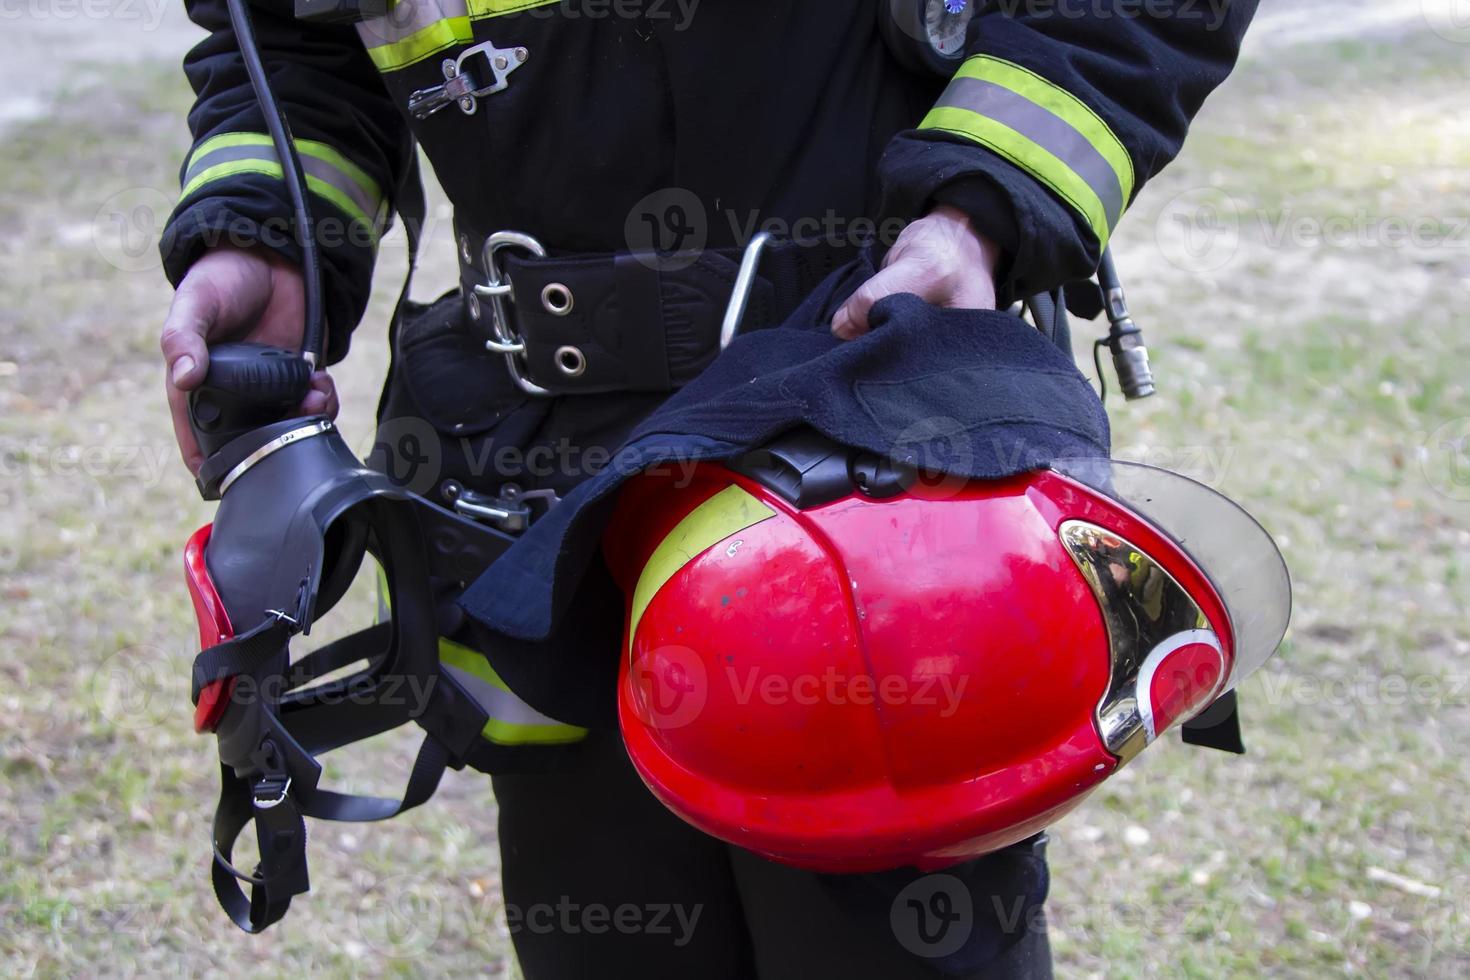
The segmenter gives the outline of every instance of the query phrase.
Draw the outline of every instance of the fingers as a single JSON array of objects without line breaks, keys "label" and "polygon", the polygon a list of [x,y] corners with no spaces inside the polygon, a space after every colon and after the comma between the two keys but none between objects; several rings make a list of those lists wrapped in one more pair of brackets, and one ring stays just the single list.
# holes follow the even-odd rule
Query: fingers
[{"label": "fingers", "polygon": [[939,207],[923,218],[905,227],[885,259],[883,268],[857,290],[833,317],[832,331],[839,339],[850,340],[870,330],[870,311],[876,302],[895,293],[911,293],[936,306],[966,309],[994,309],[996,297],[994,273],[999,252],[993,243],[976,232],[964,214],[949,207]]},{"label": "fingers", "polygon": [[188,405],[188,393],[167,380],[166,389],[170,412],[175,435],[184,464],[192,474],[196,474],[203,461],[203,456],[189,424]]},{"label": "fingers", "polygon": [[307,416],[320,414],[335,419],[338,413],[340,405],[334,382],[330,375],[320,370],[313,373],[311,380],[311,388],[298,410],[298,415]]},{"label": "fingers", "polygon": [[900,257],[892,261],[860,287],[838,311],[833,320],[832,331],[839,339],[850,340],[867,333],[870,328],[869,315],[874,304],[884,297],[902,292],[913,293],[930,302],[937,302],[937,287],[920,264]]}]

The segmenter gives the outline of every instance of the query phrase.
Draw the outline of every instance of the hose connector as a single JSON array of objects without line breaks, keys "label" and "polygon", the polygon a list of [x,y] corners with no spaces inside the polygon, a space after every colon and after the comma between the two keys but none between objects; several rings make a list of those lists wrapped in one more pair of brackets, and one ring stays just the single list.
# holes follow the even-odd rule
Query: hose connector
[{"label": "hose connector", "polygon": [[1156,390],[1141,329],[1134,323],[1109,250],[1104,249],[1099,269],[1099,282],[1104,291],[1106,313],[1110,324],[1108,336],[1104,342],[1109,349],[1120,386],[1127,400],[1135,400],[1153,396]]}]

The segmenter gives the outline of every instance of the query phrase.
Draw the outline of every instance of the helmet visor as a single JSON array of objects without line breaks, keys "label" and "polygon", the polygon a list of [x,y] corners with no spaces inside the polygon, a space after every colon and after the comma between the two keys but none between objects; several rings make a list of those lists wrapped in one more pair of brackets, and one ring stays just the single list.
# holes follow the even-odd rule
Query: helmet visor
[{"label": "helmet visor", "polygon": [[1278,548],[1263,527],[1241,507],[1215,490],[1175,473],[1148,465],[1102,459],[1070,459],[1053,462],[1052,469],[1117,501],[1172,539],[1205,573],[1224,602],[1234,635],[1234,664],[1224,690],[1232,689],[1274,654],[1284,635],[1290,617],[1291,589],[1287,568]]}]

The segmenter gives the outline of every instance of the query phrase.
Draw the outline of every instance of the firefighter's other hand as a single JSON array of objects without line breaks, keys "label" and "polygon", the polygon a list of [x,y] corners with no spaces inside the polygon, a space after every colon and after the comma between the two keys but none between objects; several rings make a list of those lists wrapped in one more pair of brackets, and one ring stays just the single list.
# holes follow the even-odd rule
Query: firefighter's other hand
[{"label": "firefighter's other hand", "polygon": [[[204,460],[188,424],[187,394],[204,380],[208,366],[208,344],[230,341],[251,341],[299,350],[304,332],[304,281],[300,269],[272,251],[219,247],[206,252],[194,263],[180,284],[159,338],[166,365],[166,388],[177,442],[189,471],[196,472]],[[339,402],[331,379],[324,371],[317,371],[311,380],[312,389],[300,408],[301,413],[336,415]]]},{"label": "firefighter's other hand", "polygon": [[911,293],[936,306],[965,309],[994,309],[996,302],[994,271],[1000,250],[978,233],[964,213],[950,206],[940,206],[905,228],[887,254],[879,272],[860,287],[833,316],[832,333],[844,341],[853,339],[869,331],[869,311],[878,300],[897,293]]}]

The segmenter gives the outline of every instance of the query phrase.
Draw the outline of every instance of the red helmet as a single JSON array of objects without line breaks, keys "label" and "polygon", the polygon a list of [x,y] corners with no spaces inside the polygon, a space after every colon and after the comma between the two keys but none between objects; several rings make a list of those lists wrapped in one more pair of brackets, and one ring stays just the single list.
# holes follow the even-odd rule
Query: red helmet
[{"label": "red helmet", "polygon": [[1101,460],[1067,461],[1046,470],[994,481],[930,480],[804,432],[732,466],[702,463],[691,472],[643,473],[626,484],[605,539],[605,553],[630,602],[619,686],[620,723],[631,759],[648,786],[676,814],[707,833],[787,864],[833,872],[939,867],[1005,847],[1055,821],[1165,730],[1196,715],[1274,652],[1289,615],[1289,586],[1282,558],[1260,526],[1226,498],[1168,471]]}]

